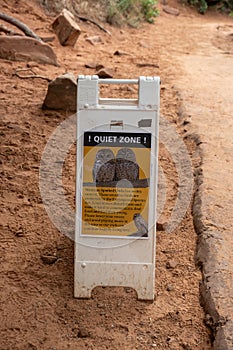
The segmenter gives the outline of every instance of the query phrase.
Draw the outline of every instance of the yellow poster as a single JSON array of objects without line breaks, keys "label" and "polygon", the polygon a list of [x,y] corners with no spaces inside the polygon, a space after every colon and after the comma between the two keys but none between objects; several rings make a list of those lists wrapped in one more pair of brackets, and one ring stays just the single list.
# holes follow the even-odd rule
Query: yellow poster
[{"label": "yellow poster", "polygon": [[150,180],[151,134],[147,133],[101,132],[84,132],[83,174],[82,199],[82,235],[121,236],[148,237],[149,188]]}]

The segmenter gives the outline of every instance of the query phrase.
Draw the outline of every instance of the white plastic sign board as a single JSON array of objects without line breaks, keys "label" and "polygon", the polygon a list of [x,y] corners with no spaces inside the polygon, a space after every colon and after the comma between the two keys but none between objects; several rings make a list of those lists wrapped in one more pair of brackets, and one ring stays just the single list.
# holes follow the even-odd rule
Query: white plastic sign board
[{"label": "white plastic sign board", "polygon": [[[139,299],[148,300],[154,300],[155,269],[156,211],[158,156],[159,83],[159,77],[141,77],[137,80],[100,79],[96,76],[79,76],[78,80],[77,141],[76,201],[75,256],[75,272],[74,295],[78,298],[87,298],[91,296],[91,291],[97,286],[120,286],[131,287],[136,290]],[[100,99],[99,94],[99,84],[138,84],[138,99]]]}]

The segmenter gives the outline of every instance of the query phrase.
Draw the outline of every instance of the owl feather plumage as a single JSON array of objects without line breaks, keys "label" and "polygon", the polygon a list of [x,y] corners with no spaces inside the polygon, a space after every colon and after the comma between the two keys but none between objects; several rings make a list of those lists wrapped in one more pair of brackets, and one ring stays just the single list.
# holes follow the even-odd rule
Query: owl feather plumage
[{"label": "owl feather plumage", "polygon": [[135,181],[139,179],[139,167],[136,161],[136,158],[135,154],[133,150],[129,148],[122,148],[117,152],[116,159],[116,168],[115,170],[116,176],[115,176],[117,181],[125,179],[131,181]]},{"label": "owl feather plumage", "polygon": [[107,149],[102,149],[97,152],[92,172],[94,182],[107,182],[114,181],[115,177],[115,157],[112,151],[111,150],[106,148]]}]

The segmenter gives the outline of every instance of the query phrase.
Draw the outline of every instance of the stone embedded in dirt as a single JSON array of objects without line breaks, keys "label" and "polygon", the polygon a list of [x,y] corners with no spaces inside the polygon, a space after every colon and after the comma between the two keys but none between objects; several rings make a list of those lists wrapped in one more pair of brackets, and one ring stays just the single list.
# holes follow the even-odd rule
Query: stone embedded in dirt
[{"label": "stone embedded in dirt", "polygon": [[38,347],[34,344],[30,342],[28,344],[28,348],[26,349],[31,350],[38,350]]},{"label": "stone embedded in dirt", "polygon": [[182,343],[182,348],[185,350],[192,350],[192,348],[189,344],[185,343]]},{"label": "stone embedded in dirt", "polygon": [[56,78],[56,79],[49,83],[48,88],[47,94],[44,101],[43,105],[43,109],[65,110],[70,111],[76,111],[77,86],[76,77],[71,73],[67,73]]},{"label": "stone embedded in dirt", "polygon": [[132,55],[128,53],[123,51],[117,50],[114,52],[114,55],[120,56],[127,55]]},{"label": "stone embedded in dirt", "polygon": [[15,233],[16,238],[17,237],[21,237],[24,236],[24,231],[22,227],[21,227],[18,229],[17,230]]},{"label": "stone embedded in dirt", "polygon": [[102,38],[99,36],[90,36],[92,37],[87,37],[86,40],[87,41],[93,45],[99,44],[103,43]]},{"label": "stone embedded in dirt", "polygon": [[55,36],[51,36],[49,37],[41,37],[42,41],[45,42],[53,42],[55,40]]},{"label": "stone embedded in dirt", "polygon": [[166,268],[169,269],[174,269],[177,265],[178,263],[174,260],[169,260],[166,264]]},{"label": "stone embedded in dirt", "polygon": [[53,29],[57,36],[61,45],[66,46],[74,46],[78,39],[81,33],[81,30],[77,23],[76,24],[75,18],[72,13],[65,9],[63,9],[63,10],[55,20],[52,25]]},{"label": "stone embedded in dirt", "polygon": [[92,69],[96,69],[97,71],[105,67],[101,64],[99,63],[90,62],[92,63],[88,63],[84,65],[86,66],[84,67]]},{"label": "stone embedded in dirt", "polygon": [[146,67],[150,67],[159,68],[159,65],[154,63],[137,63],[137,66],[142,68]]},{"label": "stone embedded in dirt", "polygon": [[53,50],[50,46],[35,39],[27,37],[15,36],[0,36],[0,58],[16,61],[35,61],[39,63],[48,64],[58,66],[57,58]]},{"label": "stone embedded in dirt", "polygon": [[96,71],[98,71],[105,68],[102,64],[98,64],[96,67]]},{"label": "stone embedded in dirt", "polygon": [[27,349],[30,350],[38,350],[37,346],[34,344],[30,342],[29,341]]},{"label": "stone embedded in dirt", "polygon": [[105,304],[100,302],[98,304],[97,302],[97,307],[100,308],[104,308],[105,306]]},{"label": "stone embedded in dirt", "polygon": [[118,327],[123,330],[127,332],[129,332],[129,327],[128,326],[123,324],[119,324]]},{"label": "stone embedded in dirt", "polygon": [[167,291],[173,291],[174,290],[174,286],[172,285],[168,285],[167,287]]},{"label": "stone embedded in dirt", "polygon": [[178,9],[172,7],[166,6],[164,6],[163,9],[164,12],[175,16],[179,16],[180,12]]},{"label": "stone embedded in dirt", "polygon": [[164,223],[160,222],[158,222],[157,221],[156,226],[157,231],[165,231],[167,224],[167,222],[162,222]]},{"label": "stone embedded in dirt", "polygon": [[97,69],[97,67],[101,64],[94,62],[88,62],[90,63],[86,63],[85,66],[87,68],[93,69]]},{"label": "stone embedded in dirt", "polygon": [[81,326],[80,325],[78,332],[78,338],[85,338],[90,337],[90,333],[85,327]]},{"label": "stone embedded in dirt", "polygon": [[113,78],[112,72],[110,70],[103,67],[104,68],[99,69],[96,73],[96,75],[100,76],[98,77],[101,78],[105,79],[109,78]]},{"label": "stone embedded in dirt", "polygon": [[53,264],[58,260],[58,257],[55,255],[42,255],[41,258],[44,264],[52,265]]},{"label": "stone embedded in dirt", "polygon": [[174,337],[172,337],[168,336],[166,340],[168,344],[169,343],[170,344],[176,342],[176,338]]},{"label": "stone embedded in dirt", "polygon": [[36,63],[30,62],[29,63],[28,62],[26,66],[28,67],[26,68],[39,68],[39,65]]}]

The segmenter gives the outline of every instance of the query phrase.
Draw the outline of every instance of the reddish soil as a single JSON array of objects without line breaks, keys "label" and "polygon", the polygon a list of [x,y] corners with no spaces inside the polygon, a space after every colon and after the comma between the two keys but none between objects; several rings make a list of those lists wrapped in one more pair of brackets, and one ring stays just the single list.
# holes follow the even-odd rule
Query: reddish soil
[{"label": "reddish soil", "polygon": [[[163,231],[157,231],[156,299],[153,303],[137,301],[134,291],[127,288],[115,288],[105,287],[94,289],[91,300],[78,300],[73,298],[73,249],[73,241],[59,232],[50,221],[44,208],[39,189],[39,169],[42,152],[51,134],[61,122],[71,114],[67,112],[47,111],[41,109],[47,89],[47,81],[40,79],[20,79],[14,75],[15,69],[32,67],[36,74],[52,78],[68,71],[76,74],[95,74],[92,69],[85,68],[85,63],[96,62],[112,69],[115,78],[135,78],[141,75],[160,75],[162,80],[161,89],[161,113],[182,134],[186,127],[179,121],[182,113],[181,100],[174,83],[179,67],[174,67],[174,58],[166,54],[166,45],[170,45],[171,36],[175,37],[173,50],[180,49],[179,40],[183,41],[189,51],[189,33],[182,38],[175,35],[177,21],[180,26],[191,19],[199,21],[199,15],[189,9],[184,8],[173,2],[181,10],[181,17],[176,17],[163,13],[154,25],[144,24],[138,29],[117,29],[104,24],[112,33],[111,37],[88,23],[80,22],[83,33],[74,48],[60,46],[57,38],[51,44],[58,57],[60,67],[47,66],[36,63],[14,62],[1,59],[1,103],[0,107],[1,123],[1,204],[1,276],[0,285],[1,301],[0,305],[1,323],[0,349],[9,350],[120,349],[167,349],[206,350],[211,349],[211,333],[204,323],[204,313],[199,302],[199,285],[201,274],[194,262],[197,236],[195,232],[190,208],[176,230],[170,234]],[[33,2],[3,0],[0,6],[0,10],[21,19],[40,35],[44,37],[53,35],[51,25],[53,18],[45,14],[41,8]],[[159,221],[168,221],[177,196],[178,178],[173,160],[166,148],[161,144],[159,157],[161,166],[166,176],[166,203]],[[64,185],[70,202],[74,203],[75,177],[75,148],[73,147],[67,157],[64,169]],[[137,93],[126,87],[116,91],[111,89],[111,94],[121,97],[131,97]],[[86,41],[85,36],[100,35],[104,43],[93,46]],[[58,257],[56,263],[49,265],[44,263],[40,256],[50,253]],[[159,67],[138,67],[138,63],[156,63]],[[191,141],[186,144],[191,156],[195,151],[195,146]],[[131,55],[117,56],[112,54],[117,50],[125,51]],[[195,166],[199,160],[196,156],[192,158]]]}]

